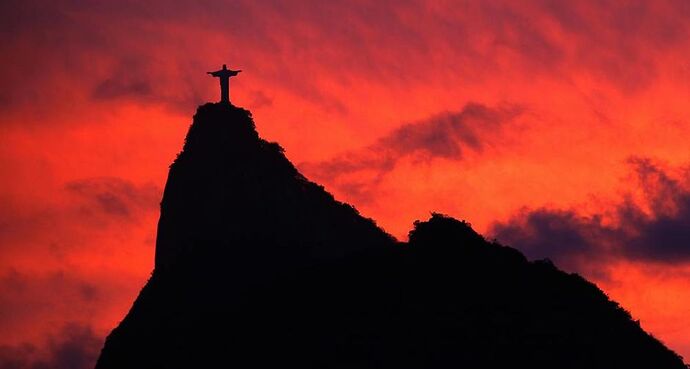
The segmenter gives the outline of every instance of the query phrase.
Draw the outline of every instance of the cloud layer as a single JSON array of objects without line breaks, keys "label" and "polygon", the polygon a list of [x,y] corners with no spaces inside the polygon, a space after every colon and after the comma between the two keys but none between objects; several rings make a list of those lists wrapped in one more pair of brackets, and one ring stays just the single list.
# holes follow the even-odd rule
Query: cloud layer
[{"label": "cloud layer", "polygon": [[103,342],[102,338],[89,327],[74,323],[63,326],[58,335],[49,337],[45,348],[39,348],[30,343],[16,346],[0,345],[0,369],[89,369],[94,367]]},{"label": "cloud layer", "polygon": [[633,158],[629,161],[639,187],[641,198],[636,200],[634,194],[627,194],[624,200],[608,212],[591,215],[581,215],[576,210],[540,208],[531,210],[525,209],[506,222],[495,224],[490,232],[500,241],[518,247],[534,259],[549,258],[571,270],[582,270],[611,260],[620,258],[637,261],[671,264],[682,264],[690,261],[690,170],[684,169],[673,175],[648,159]]},{"label": "cloud layer", "polygon": [[[496,227],[509,243],[521,244],[534,257],[550,257],[579,269],[596,259],[596,269],[621,260],[637,263],[636,269],[657,265],[680,267],[689,259],[681,246],[685,238],[686,180],[664,166],[636,164],[638,177],[647,172],[648,192],[630,188],[630,198],[615,202],[628,156],[653,157],[677,165],[690,159],[690,110],[688,106],[690,78],[690,4],[684,0],[566,3],[554,0],[433,2],[418,0],[362,2],[286,1],[114,1],[0,1],[0,86],[0,276],[20,275],[32,292],[18,295],[3,289],[5,298],[16,296],[16,308],[36,301],[58,308],[39,316],[24,315],[13,324],[2,321],[0,331],[28,337],[0,334],[0,343],[28,341],[55,333],[47,322],[81,322],[102,334],[119,320],[150,271],[158,203],[167,168],[179,149],[197,104],[218,99],[217,81],[204,74],[223,63],[246,71],[232,81],[231,98],[236,104],[251,109],[261,135],[281,143],[290,159],[342,199],[348,200],[396,236],[404,237],[414,220],[438,211],[469,220],[484,234],[495,219],[507,219],[523,206],[524,214]],[[676,321],[687,321],[690,296],[672,297],[690,288],[688,278],[676,280],[676,290],[667,290],[670,278],[653,289],[662,305],[674,297],[678,302],[677,316],[657,325],[656,336],[675,338],[671,344],[690,356],[690,327],[680,329]],[[620,300],[631,312],[649,312],[640,318],[656,318],[658,304],[648,299]],[[85,300],[77,291],[98,281],[97,300]],[[637,292],[640,280],[621,280],[622,290]],[[593,193],[613,206],[588,203]],[[54,291],[74,297],[64,307]],[[557,240],[562,250],[555,253],[546,240]],[[82,315],[79,301],[93,309]],[[584,202],[592,206],[585,212],[576,207]],[[654,167],[671,178],[666,183]]]}]

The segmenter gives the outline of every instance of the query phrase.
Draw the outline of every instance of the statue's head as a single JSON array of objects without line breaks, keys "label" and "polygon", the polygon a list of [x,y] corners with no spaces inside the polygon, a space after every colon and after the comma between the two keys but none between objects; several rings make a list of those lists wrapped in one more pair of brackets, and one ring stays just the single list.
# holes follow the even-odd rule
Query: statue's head
[{"label": "statue's head", "polygon": [[228,69],[226,68],[226,64],[223,64],[222,67],[223,71],[224,70]]}]

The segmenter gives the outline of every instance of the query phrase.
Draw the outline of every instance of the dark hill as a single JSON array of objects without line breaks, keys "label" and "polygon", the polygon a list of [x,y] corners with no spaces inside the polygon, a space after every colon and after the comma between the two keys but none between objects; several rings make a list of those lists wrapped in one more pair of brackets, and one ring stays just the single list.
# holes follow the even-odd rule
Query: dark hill
[{"label": "dark hill", "polygon": [[158,233],[155,271],[123,321],[108,337],[96,369],[249,368],[299,367],[304,368],[670,368],[686,369],[679,357],[641,329],[630,315],[589,282],[574,274],[566,274],[547,262],[529,262],[517,250],[486,241],[467,224],[438,214],[426,222],[416,222],[408,243],[399,243],[347,205],[336,201],[322,187],[306,180],[284,156],[279,145],[259,139],[248,111],[225,104],[207,104],[200,107],[189,130],[184,149],[171,167],[162,203]]}]

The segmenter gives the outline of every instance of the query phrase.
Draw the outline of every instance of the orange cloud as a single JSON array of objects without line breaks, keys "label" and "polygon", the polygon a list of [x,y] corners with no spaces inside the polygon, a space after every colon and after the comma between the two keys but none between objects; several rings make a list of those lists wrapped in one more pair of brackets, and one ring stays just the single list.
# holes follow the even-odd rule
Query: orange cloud
[{"label": "orange cloud", "polygon": [[[294,163],[355,163],[356,171],[344,174],[334,169],[328,177],[318,167],[303,165],[304,174],[319,180],[340,199],[348,200],[399,238],[404,238],[413,221],[438,211],[469,220],[482,232],[497,221],[511,219],[521,208],[573,209],[573,215],[605,213],[620,202],[620,184],[627,184],[628,157],[650,157],[677,167],[690,159],[690,111],[688,107],[690,7],[682,0],[618,4],[588,1],[569,4],[550,0],[447,3],[442,1],[370,2],[203,2],[122,1],[85,4],[66,0],[53,2],[7,1],[0,3],[0,53],[0,235],[0,278],[26,280],[14,290],[3,289],[1,299],[55,306],[30,320],[25,314],[0,324],[0,344],[40,343],[39,337],[59,332],[64,323],[78,321],[102,335],[120,319],[152,268],[157,202],[171,161],[179,150],[196,105],[217,98],[216,83],[203,73],[223,63],[246,71],[232,82],[231,97],[236,104],[251,109],[261,135],[281,143]],[[611,260],[607,280],[598,281],[635,316],[651,317],[655,307],[688,285],[683,262],[673,267],[678,273],[658,277],[646,271],[649,257]],[[489,121],[478,120],[457,140],[448,140],[455,130],[438,130],[438,140],[425,140],[426,125],[408,125],[452,112],[474,100],[490,108],[509,102],[524,109],[521,115],[495,129]],[[690,299],[683,296],[673,303],[673,316],[644,326],[688,358],[689,354],[687,318]],[[88,315],[61,300],[67,294],[89,307]],[[81,291],[94,284],[101,299],[86,300]],[[394,160],[389,171],[359,165],[365,162],[381,163]],[[654,298],[633,298],[640,288],[653,289]],[[638,225],[652,227],[660,212]],[[456,149],[463,155],[434,155]],[[625,270],[634,270],[635,278],[623,278]]]}]

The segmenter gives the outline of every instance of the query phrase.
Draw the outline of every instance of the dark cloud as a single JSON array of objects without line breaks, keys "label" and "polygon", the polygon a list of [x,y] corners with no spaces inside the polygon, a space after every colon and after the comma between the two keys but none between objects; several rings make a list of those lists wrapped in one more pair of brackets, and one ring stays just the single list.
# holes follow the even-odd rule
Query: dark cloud
[{"label": "dark cloud", "polygon": [[153,210],[158,206],[161,195],[160,187],[150,184],[138,185],[124,179],[112,177],[83,179],[69,182],[65,186],[68,192],[76,196],[83,201],[81,211],[95,215],[100,214],[107,217],[134,219],[143,210]]},{"label": "dark cloud", "polygon": [[45,348],[40,348],[28,343],[15,346],[4,345],[0,346],[0,369],[89,369],[94,367],[103,342],[102,338],[96,335],[91,327],[76,323],[71,323],[66,325],[56,334],[50,336]]},{"label": "dark cloud", "polygon": [[588,263],[597,265],[610,255],[608,248],[611,235],[615,235],[616,230],[602,225],[600,217],[584,217],[571,210],[561,210],[541,208],[532,210],[524,209],[514,216],[507,222],[494,224],[489,232],[494,237],[500,242],[516,247],[523,251],[529,259],[552,259],[558,266],[568,270],[579,270]]},{"label": "dark cloud", "polygon": [[629,162],[633,169],[633,175],[642,193],[642,200],[635,200],[629,195],[609,213],[584,216],[573,210],[541,209],[524,209],[506,222],[494,224],[490,233],[500,241],[518,247],[532,259],[549,258],[567,269],[576,270],[595,268],[602,262],[614,258],[671,264],[690,262],[690,169],[685,168],[672,175],[673,170],[664,168],[648,159],[632,158]]},{"label": "dark cloud", "polygon": [[3,313],[0,317],[0,324],[1,328],[15,327],[21,324],[20,322],[37,322],[44,316],[53,312],[62,312],[69,311],[71,306],[79,306],[81,311],[89,311],[104,302],[104,289],[108,288],[97,284],[66,268],[48,272],[31,274],[10,269],[4,272],[0,279],[0,302]]},{"label": "dark cloud", "polygon": [[[498,133],[504,125],[522,113],[524,109],[518,106],[508,105],[497,107],[490,107],[477,103],[469,103],[460,111],[442,113],[423,121],[403,124],[387,135],[362,150],[346,153],[328,161],[316,163],[304,163],[299,166],[310,176],[336,185],[362,200],[366,199],[367,187],[395,168],[396,164],[401,160],[411,158],[417,162],[428,162],[435,159],[461,160],[467,151],[479,152],[490,143],[485,136]],[[366,176],[367,183],[353,181],[349,176],[360,172],[366,172],[374,176]]]},{"label": "dark cloud", "polygon": [[150,183],[135,183],[121,178],[111,177],[99,177],[97,178],[85,178],[65,183],[62,191],[55,191],[52,199],[28,206],[22,200],[0,196],[0,251],[22,248],[24,252],[43,253],[49,252],[51,258],[61,258],[67,253],[82,247],[93,247],[87,240],[94,236],[93,232],[106,232],[115,227],[121,232],[127,231],[128,227],[140,224],[158,210],[162,192],[160,187]]},{"label": "dark cloud", "polygon": [[[180,59],[164,62],[154,59],[147,58],[142,54],[138,54],[107,59],[103,62],[106,72],[100,72],[87,79],[91,84],[90,98],[101,103],[126,101],[139,104],[161,104],[173,111],[188,113],[188,108],[204,102],[205,88],[213,85],[210,78],[204,78],[203,72],[207,66],[200,63],[196,60]],[[185,71],[196,71],[192,75]],[[206,100],[211,98],[207,95]]]}]

